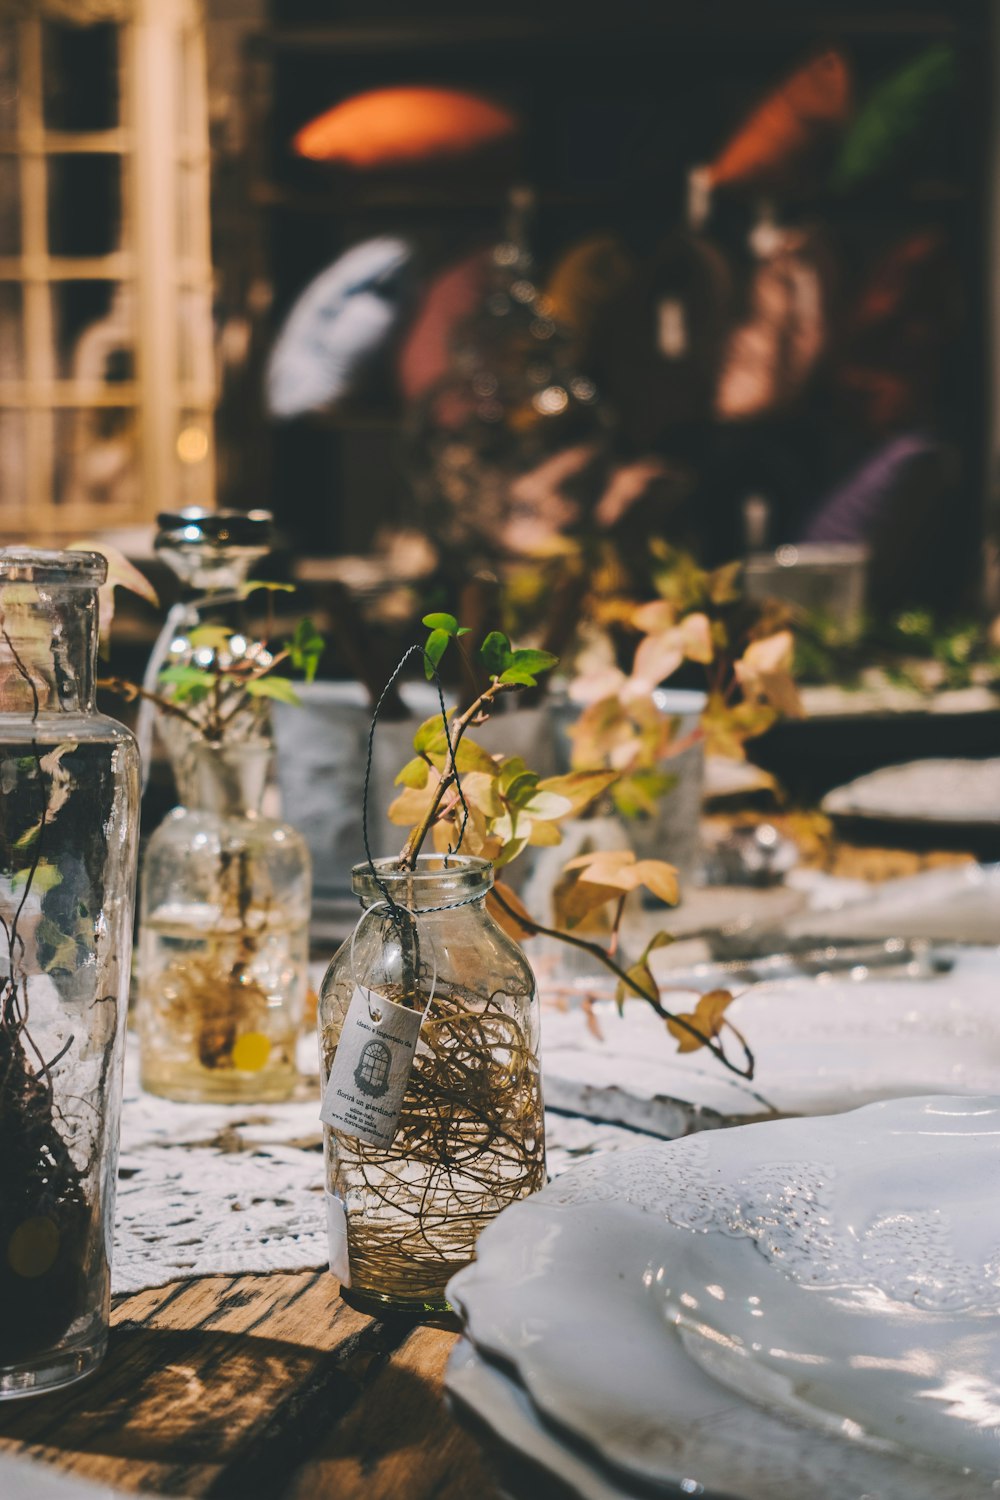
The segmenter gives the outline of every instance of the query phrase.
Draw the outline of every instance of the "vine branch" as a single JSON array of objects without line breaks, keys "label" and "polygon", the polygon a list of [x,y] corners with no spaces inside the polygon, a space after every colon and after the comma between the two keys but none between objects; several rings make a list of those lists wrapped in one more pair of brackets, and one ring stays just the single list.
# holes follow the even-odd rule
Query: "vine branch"
[{"label": "vine branch", "polygon": [[623,983],[638,997],[646,1001],[660,1017],[683,1030],[708,1049],[728,1070],[749,1081],[754,1078],[755,1062],[754,1056],[742,1035],[730,1026],[743,1048],[744,1061],[742,1066],[732,1060],[717,1039],[701,1032],[696,1026],[664,1007],[658,995],[646,989],[624,970],[601,944],[539,923],[525,913],[514,910],[494,887],[490,896],[512,920],[532,935],[549,937],[584,951],[597,960]]}]

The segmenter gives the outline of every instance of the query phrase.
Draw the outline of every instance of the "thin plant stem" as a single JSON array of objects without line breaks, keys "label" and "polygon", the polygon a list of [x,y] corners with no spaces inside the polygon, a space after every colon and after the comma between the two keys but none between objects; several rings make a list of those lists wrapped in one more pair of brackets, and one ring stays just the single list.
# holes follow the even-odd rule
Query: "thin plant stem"
[{"label": "thin plant stem", "polygon": [[453,722],[448,760],[446,768],[424,817],[408,838],[400,856],[400,866],[405,869],[413,869],[418,855],[429,831],[436,820],[445,796],[458,779],[457,766],[457,752],[466,731],[481,715],[485,716],[501,693],[519,689],[520,684],[495,681]]},{"label": "thin plant stem", "polygon": [[514,910],[494,887],[490,894],[498,906],[522,928],[532,934],[552,938],[589,954],[609,970],[638,997],[646,1001],[661,1018],[674,1024],[708,1049],[727,1069],[748,1080],[754,1077],[755,1060],[752,1052],[740,1033],[730,1026],[742,1046],[745,1064],[741,1066],[728,1057],[724,1049],[716,1039],[701,1032],[696,1026],[665,1008],[656,993],[650,992],[624,969],[601,944],[539,923],[525,913]]}]

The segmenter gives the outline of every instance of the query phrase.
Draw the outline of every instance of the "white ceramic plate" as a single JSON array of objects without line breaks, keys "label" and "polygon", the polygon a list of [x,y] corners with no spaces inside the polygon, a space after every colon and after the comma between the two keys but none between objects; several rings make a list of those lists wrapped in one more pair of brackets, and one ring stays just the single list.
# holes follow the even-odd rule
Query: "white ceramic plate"
[{"label": "white ceramic plate", "polygon": [[447,1371],[447,1389],[452,1400],[486,1426],[501,1444],[563,1482],[582,1500],[638,1500],[637,1490],[625,1488],[624,1482],[601,1472],[585,1457],[560,1441],[541,1424],[524,1389],[476,1352],[473,1346],[462,1339],[451,1355]]},{"label": "white ceramic plate", "polygon": [[1000,757],[986,760],[958,759],[927,759],[879,769],[827,794],[820,806],[829,815],[921,824],[1000,825]]},{"label": "white ceramic plate", "polygon": [[[543,1077],[547,1103],[552,1107],[642,1129],[669,1139],[721,1123],[767,1117],[764,1099],[782,1114],[827,1115],[881,1099],[938,1093],[983,1093],[1000,1085],[1000,948],[933,950],[888,977],[872,960],[833,972],[779,978],[748,985],[748,976],[768,972],[769,960],[741,969],[707,965],[688,976],[699,990],[728,986],[740,995],[728,1012],[755,1054],[756,1075],[752,1086],[701,1052],[682,1055],[657,1015],[641,999],[627,1001],[621,1015],[611,999],[597,1002],[590,1018],[580,1009],[546,1009],[543,1016]],[[670,1009],[691,1010],[692,995],[667,989],[662,997]]]},{"label": "white ceramic plate", "polygon": [[729,1140],[755,1132],[766,1140],[781,1129],[783,1156],[792,1152],[793,1133],[807,1122],[791,1121],[642,1147],[583,1164],[535,1197],[502,1213],[480,1240],[477,1262],[452,1281],[448,1295],[465,1316],[468,1335],[481,1353],[515,1374],[551,1439],[622,1476],[622,1488],[646,1483],[665,1493],[719,1493],[751,1500],[943,1500],[985,1500],[997,1492],[983,1479],[880,1452],[761,1409],[714,1380],[691,1359],[668,1321],[648,1273],[660,1266],[666,1220],[684,1189],[686,1164],[702,1189],[706,1222],[715,1210],[711,1178],[699,1163],[709,1142],[724,1157]]},{"label": "white ceramic plate", "polygon": [[682,1181],[674,1181],[657,1261],[646,1275],[670,1322],[680,1327],[686,1348],[705,1369],[746,1395],[848,1435],[995,1479],[1000,1475],[1000,1095],[972,1099],[896,1100],[825,1120],[787,1121],[704,1139],[686,1153]]}]

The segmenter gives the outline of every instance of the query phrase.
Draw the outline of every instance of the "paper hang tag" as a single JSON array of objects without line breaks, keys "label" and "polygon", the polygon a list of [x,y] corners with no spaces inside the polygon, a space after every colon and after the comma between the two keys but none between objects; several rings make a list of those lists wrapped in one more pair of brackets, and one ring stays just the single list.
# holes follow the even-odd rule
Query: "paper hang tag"
[{"label": "paper hang tag", "polygon": [[323,1099],[320,1120],[346,1135],[377,1147],[387,1147],[392,1144],[410,1075],[424,1012],[409,1009],[356,986],[344,1023]]}]

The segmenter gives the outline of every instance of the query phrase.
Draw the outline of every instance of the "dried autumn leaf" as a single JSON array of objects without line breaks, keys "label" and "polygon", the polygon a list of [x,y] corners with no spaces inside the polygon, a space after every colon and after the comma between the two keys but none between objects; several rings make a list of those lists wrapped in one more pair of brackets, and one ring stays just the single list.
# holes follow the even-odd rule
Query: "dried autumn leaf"
[{"label": "dried autumn leaf", "polygon": [[645,859],[635,862],[634,871],[637,880],[667,905],[676,905],[679,899],[679,884],[675,867],[663,861]]},{"label": "dried autumn leaf", "polygon": [[738,560],[715,569],[708,575],[707,590],[710,601],[717,606],[738,602],[740,596],[740,579],[743,566],[742,561]]},{"label": "dried autumn leaf", "polygon": [[628,691],[633,696],[646,695],[663,681],[673,675],[683,663],[685,653],[682,634],[677,626],[665,632],[648,636],[641,642],[636,651]]},{"label": "dried autumn leaf", "polygon": [[494,862],[500,853],[503,841],[493,832],[489,822],[475,805],[469,803],[469,816],[466,821],[462,807],[455,805],[445,824],[449,832],[449,843],[453,849],[457,848],[464,821],[464,833],[461,844],[462,852]]},{"label": "dried autumn leaf", "polygon": [[390,803],[387,813],[389,820],[395,825],[406,826],[419,824],[429,809],[435,797],[440,779],[436,772],[429,772],[427,785],[423,788],[406,787],[402,793]]},{"label": "dried autumn leaf", "polygon": [[567,800],[570,806],[564,816],[576,816],[595,801],[614,784],[616,777],[614,772],[599,770],[584,770],[544,779],[538,783],[537,791],[552,793]]},{"label": "dried autumn leaf", "polygon": [[605,885],[628,891],[634,889],[640,882],[635,873],[636,857],[634,851],[627,849],[615,850],[596,850],[576,857],[565,865],[566,872],[575,872],[578,879],[586,883]]},{"label": "dried autumn leaf", "polygon": [[706,754],[735,759],[745,759],[745,741],[764,733],[777,719],[777,710],[763,703],[745,702],[730,708],[721,694],[711,694],[702,718]]},{"label": "dried autumn leaf", "polygon": [[677,611],[675,606],[667,600],[659,599],[641,605],[633,610],[630,617],[630,622],[637,630],[646,635],[658,634],[669,630],[677,623]]},{"label": "dried autumn leaf", "polygon": [[557,846],[562,843],[562,835],[556,823],[542,820],[532,820],[531,832],[528,839],[528,844],[533,847],[548,847]]},{"label": "dried autumn leaf", "polygon": [[680,624],[679,628],[684,654],[687,659],[707,665],[713,660],[714,651],[711,622],[704,613],[695,613],[685,617]]},{"label": "dried autumn leaf", "polygon": [[734,664],[734,671],[746,697],[752,701],[763,701],[788,717],[802,717],[803,709],[791,673],[794,655],[794,637],[790,631],[784,630],[750,643],[741,659]]},{"label": "dried autumn leaf", "polygon": [[596,1011],[593,998],[585,995],[581,1003],[581,1009],[583,1013],[586,1027],[592,1037],[603,1044],[604,1038]]},{"label": "dried autumn leaf", "polygon": [[614,746],[631,741],[633,733],[629,716],[618,697],[608,697],[588,706],[568,731],[573,745],[572,762],[574,770],[589,771],[605,766]]},{"label": "dried autumn leaf", "polygon": [[99,634],[103,646],[107,641],[113,619],[115,607],[115,590],[120,587],[143,598],[155,607],[159,605],[158,595],[150,582],[128,559],[117,547],[105,542],[92,542],[84,540],[71,543],[68,550],[73,551],[95,552],[105,556],[107,563],[107,578],[98,591]]},{"label": "dried autumn leaf", "polygon": [[[701,996],[693,1012],[679,1012],[676,1019],[669,1019],[666,1024],[669,1032],[678,1041],[678,1053],[688,1053],[698,1050],[705,1044],[705,1040],[717,1037],[725,1023],[725,1012],[735,997],[727,990],[713,990]],[[700,1037],[694,1035],[677,1022],[686,1022],[700,1033]]]},{"label": "dried autumn leaf", "polygon": [[580,927],[592,921],[609,902],[621,900],[623,892],[619,886],[602,885],[580,879],[580,871],[566,867],[553,887],[552,899],[556,925],[569,931]]},{"label": "dried autumn leaf", "polygon": [[[534,935],[533,929],[522,924],[517,918],[525,918],[530,922],[529,914],[518,896],[506,882],[496,880],[486,899],[487,911],[504,931],[516,940],[522,942]],[[500,904],[500,898],[510,910],[506,910]]]},{"label": "dried autumn leaf", "polygon": [[571,702],[587,706],[609,699],[615,699],[627,680],[625,674],[617,667],[609,666],[597,671],[582,674],[573,680],[568,691]]}]

